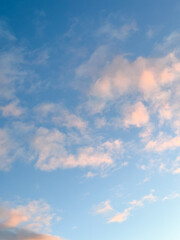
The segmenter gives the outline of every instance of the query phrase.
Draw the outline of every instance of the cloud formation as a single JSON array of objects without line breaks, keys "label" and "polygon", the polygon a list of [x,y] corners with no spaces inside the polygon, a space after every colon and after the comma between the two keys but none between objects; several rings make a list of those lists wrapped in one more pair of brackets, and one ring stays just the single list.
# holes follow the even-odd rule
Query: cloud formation
[{"label": "cloud formation", "polygon": [[138,207],[143,207],[145,202],[147,201],[148,202],[153,202],[157,201],[157,197],[155,196],[151,193],[148,195],[146,195],[139,200],[134,200],[130,202],[129,203],[130,206],[127,208],[122,211],[124,212],[119,212],[115,214],[112,218],[109,219],[108,223],[112,223],[116,222],[121,223],[127,220],[129,216],[131,213],[131,211]]},{"label": "cloud formation", "polygon": [[58,168],[65,168],[86,167],[90,167],[94,168],[110,166],[114,163],[113,155],[117,153],[122,151],[122,142],[118,139],[111,142],[109,141],[103,143],[96,147],[91,146],[85,147],[79,147],[76,154],[72,154],[67,151],[65,142],[66,140],[66,135],[62,133],[57,129],[50,130],[46,128],[41,127],[37,131],[32,144],[36,154],[35,157],[37,160],[35,166],[40,169],[47,171],[51,171]]},{"label": "cloud formation", "polygon": [[34,201],[30,202],[26,205],[19,205],[12,209],[9,205],[11,203],[2,203],[0,207],[0,238],[6,240],[43,240],[62,240],[62,238],[54,236],[47,234],[43,234],[37,233],[43,231],[48,232],[51,224],[51,222],[54,216],[49,205],[45,201],[39,200],[41,201]]},{"label": "cloud formation", "polygon": [[113,211],[113,209],[110,203],[110,201],[106,201],[101,203],[95,207],[95,214],[103,214]]}]

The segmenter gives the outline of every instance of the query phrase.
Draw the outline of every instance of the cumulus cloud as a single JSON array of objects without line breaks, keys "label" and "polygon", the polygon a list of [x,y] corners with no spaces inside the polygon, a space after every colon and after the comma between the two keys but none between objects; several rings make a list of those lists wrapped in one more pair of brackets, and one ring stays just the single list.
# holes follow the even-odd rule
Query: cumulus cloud
[{"label": "cumulus cloud", "polygon": [[54,236],[47,234],[41,234],[37,232],[42,231],[46,232],[50,230],[51,221],[53,220],[54,216],[49,205],[45,201],[42,200],[38,201],[34,201],[30,202],[26,205],[19,205],[13,208],[10,205],[10,203],[1,203],[0,210],[0,238],[7,240],[21,239],[22,240],[45,240],[43,239],[52,240],[61,240],[62,238]]},{"label": "cumulus cloud", "polygon": [[[88,104],[89,108],[92,113],[102,112],[108,105],[108,103],[112,103],[126,96],[132,97],[134,100],[132,104],[137,111],[127,108],[124,115],[126,116],[124,124],[127,126],[134,125],[138,127],[148,125],[150,116],[156,113],[159,121],[160,125],[170,120],[174,126],[178,126],[179,117],[177,113],[179,110],[178,104],[177,104],[179,97],[177,89],[180,77],[180,62],[173,52],[163,57],[157,58],[147,58],[139,57],[133,61],[131,61],[122,56],[117,56],[112,62],[107,65],[95,82],[92,83],[89,94],[89,99]],[[92,106],[95,102],[100,103],[100,107],[93,112]],[[96,109],[96,105],[94,104]]]},{"label": "cumulus cloud", "polygon": [[122,151],[122,143],[120,140],[116,140],[103,143],[96,147],[91,146],[83,147],[79,147],[76,154],[72,154],[67,151],[65,144],[66,136],[58,130],[56,129],[49,130],[49,129],[41,127],[37,131],[32,144],[36,154],[35,158],[37,159],[35,166],[42,170],[50,171],[59,168],[66,168],[85,167],[89,167],[96,168],[101,167],[110,166],[114,163],[113,154]]},{"label": "cumulus cloud", "polygon": [[130,125],[134,125],[138,127],[140,127],[148,123],[149,119],[149,115],[146,108],[142,102],[138,102],[133,105],[133,106],[126,110],[125,115],[126,113],[126,116],[124,120],[124,123],[125,127],[129,127]]},{"label": "cumulus cloud", "polygon": [[45,201],[41,200],[37,201],[32,201],[30,202],[26,205],[19,205],[14,208],[9,207],[10,203],[2,204],[0,210],[1,214],[0,221],[1,226],[8,228],[21,227],[31,230],[37,231],[46,230],[50,227],[51,222],[53,218],[53,214],[50,207]]}]

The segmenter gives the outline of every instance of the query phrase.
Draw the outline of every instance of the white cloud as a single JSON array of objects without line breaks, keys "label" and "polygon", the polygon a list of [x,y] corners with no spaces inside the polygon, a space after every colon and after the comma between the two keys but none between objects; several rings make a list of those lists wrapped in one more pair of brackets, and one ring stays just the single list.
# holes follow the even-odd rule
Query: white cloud
[{"label": "white cloud", "polygon": [[157,197],[155,196],[151,193],[149,194],[144,196],[139,200],[133,200],[130,202],[129,203],[130,206],[128,208],[124,209],[124,211],[116,213],[114,216],[109,219],[108,223],[111,223],[116,222],[121,223],[127,220],[131,213],[131,211],[138,207],[143,207],[145,202],[153,202],[157,201]]},{"label": "white cloud", "polygon": [[110,203],[110,201],[107,201],[103,202],[96,206],[94,209],[95,214],[103,214],[113,211],[113,209]]}]

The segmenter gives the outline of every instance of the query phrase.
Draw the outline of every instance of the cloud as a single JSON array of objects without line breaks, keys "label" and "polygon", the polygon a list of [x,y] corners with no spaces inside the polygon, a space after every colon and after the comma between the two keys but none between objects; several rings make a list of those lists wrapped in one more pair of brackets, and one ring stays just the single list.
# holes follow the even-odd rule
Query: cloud
[{"label": "cloud", "polygon": [[173,81],[177,80],[180,74],[180,63],[173,53],[171,53],[164,57],[160,58],[146,58],[140,57],[135,60],[131,62],[127,59],[122,56],[118,56],[107,66],[102,75],[92,86],[90,94],[94,96],[98,96],[104,98],[116,98],[124,94],[135,90],[143,93],[145,97],[151,97],[151,93],[158,88],[168,83],[172,83]]},{"label": "cloud", "polygon": [[9,133],[7,129],[3,128],[5,129],[0,129],[0,150],[1,148],[0,155],[0,170],[2,170],[6,171],[10,169],[12,163],[16,158],[17,153],[18,155],[18,146],[17,142],[14,142],[11,138]]},{"label": "cloud", "polygon": [[173,150],[179,147],[180,147],[180,137],[178,136],[173,137],[171,136],[166,135],[162,133],[160,133],[158,137],[156,138],[158,139],[152,140],[151,140],[146,144],[145,149],[149,151],[162,152],[168,150]]},{"label": "cloud", "polygon": [[10,32],[6,23],[7,22],[1,21],[0,22],[0,39],[3,39],[11,41],[15,41],[16,39],[16,37]]},{"label": "cloud", "polygon": [[155,46],[156,51],[164,52],[166,53],[172,51],[172,50],[175,51],[179,52],[180,48],[179,50],[180,33],[179,31],[174,31],[172,32],[168,35],[169,36],[164,37],[163,41]]},{"label": "cloud", "polygon": [[116,222],[121,223],[127,220],[129,215],[130,215],[130,213],[132,209],[133,208],[128,208],[123,211],[124,212],[118,213],[109,220],[108,223],[111,223]]},{"label": "cloud", "polygon": [[86,128],[87,124],[86,122],[81,119],[82,118],[70,112],[60,104],[50,103],[45,103],[41,104],[34,108],[38,119],[41,121],[46,121],[43,119],[47,119],[48,116],[48,121],[50,121],[50,120],[54,123],[59,126],[63,126],[69,128],[75,128],[80,130],[84,130]]},{"label": "cloud", "polygon": [[137,102],[137,103],[133,105],[133,106],[126,110],[126,116],[124,120],[124,123],[125,127],[129,127],[131,125],[135,125],[136,127],[140,127],[148,123],[149,119],[149,115],[146,108],[142,102]]},{"label": "cloud", "polygon": [[[49,130],[49,129],[41,127],[37,131],[33,141],[32,145],[36,153],[35,157],[37,160],[35,166],[42,170],[51,171],[58,168],[64,168],[87,167],[92,167],[94,168],[112,165],[114,161],[111,156],[110,151],[112,149],[107,148],[106,143],[105,146],[103,144],[95,148],[91,146],[78,148],[77,152],[74,156],[66,151],[65,144],[66,136],[58,130],[56,129]],[[115,146],[118,145],[118,150],[120,142],[115,142]]]},{"label": "cloud", "polygon": [[165,201],[168,200],[172,200],[180,197],[180,194],[178,193],[173,193],[171,194],[170,194],[162,198],[164,199],[161,200]]},{"label": "cloud", "polygon": [[22,107],[18,106],[18,102],[19,103],[16,99],[16,101],[14,101],[10,103],[9,104],[4,106],[0,106],[0,110],[2,111],[2,115],[5,117],[11,116],[18,117],[24,112],[24,109]]},{"label": "cloud", "polygon": [[17,48],[13,48],[8,51],[1,51],[0,56],[0,99],[3,100],[10,100],[14,98],[15,98],[15,96],[16,84],[21,82],[24,77],[26,73],[22,70],[21,65],[23,62],[23,53],[22,49]]},{"label": "cloud", "polygon": [[110,203],[110,201],[106,201],[104,202],[103,202],[96,206],[94,211],[96,215],[97,214],[103,214],[113,211],[113,209]]},{"label": "cloud", "polygon": [[47,203],[42,200],[38,201],[34,201],[30,202],[26,205],[19,205],[13,208],[10,205],[10,203],[1,203],[0,210],[0,238],[6,240],[46,240],[44,239],[51,240],[61,240],[62,238],[54,236],[47,234],[41,234],[37,232],[42,231],[49,231],[49,228],[54,217],[54,215],[51,211],[50,207]]},{"label": "cloud", "polygon": [[37,131],[33,141],[33,146],[37,154],[38,159],[35,165],[36,167],[41,169],[42,170],[53,170],[61,166],[63,166],[63,161],[66,157],[66,152],[63,145],[63,141],[65,137],[61,132],[56,129],[49,130],[49,129],[41,127]]},{"label": "cloud", "polygon": [[89,171],[85,176],[87,178],[92,178],[96,176],[96,174],[92,172]]},{"label": "cloud", "polygon": [[108,223],[112,223],[116,222],[121,223],[127,220],[131,213],[131,211],[138,207],[143,207],[145,202],[153,202],[157,201],[157,197],[155,196],[151,193],[149,194],[144,196],[139,200],[134,200],[130,202],[129,203],[130,206],[128,208],[124,209],[124,211],[123,212],[119,212],[109,219]]},{"label": "cloud", "polygon": [[133,32],[136,32],[137,30],[137,25],[134,20],[132,22],[125,24],[120,27],[115,26],[113,23],[109,22],[105,23],[102,27],[98,29],[98,35],[103,35],[110,38],[111,39],[124,40]]},{"label": "cloud", "polygon": [[103,68],[105,63],[106,63],[107,59],[108,50],[106,46],[100,46],[95,50],[87,61],[83,63],[76,69],[76,73],[77,77],[93,77],[98,75],[101,68],[102,69]]},{"label": "cloud", "polygon": [[[126,57],[118,56],[111,61],[97,77],[96,81],[93,81],[89,93],[88,105],[87,106],[90,112],[95,114],[101,112],[105,109],[108,110],[110,103],[112,107],[117,101],[123,102],[120,99],[133,98],[133,103],[130,104],[138,110],[127,109],[127,114],[125,111],[125,120],[124,124],[127,126],[133,125],[138,127],[147,125],[149,122],[150,116],[156,114],[160,125],[164,124],[165,122],[170,121],[174,128],[178,129],[178,122],[180,118],[177,113],[179,112],[179,104],[178,106],[179,97],[177,89],[180,77],[180,62],[173,52],[161,58],[147,58],[139,57],[133,61],[128,60]],[[120,112],[124,111],[123,106],[128,105],[124,103],[120,105]],[[123,120],[121,116],[120,123],[123,124]],[[118,115],[116,119],[119,119]]]},{"label": "cloud", "polygon": [[175,175],[178,174],[180,174],[180,157],[177,157],[173,163],[172,164],[171,172]]},{"label": "cloud", "polygon": [[57,236],[53,236],[48,234],[41,234],[30,231],[24,229],[12,228],[5,228],[1,229],[0,227],[0,238],[4,240],[65,240],[62,238]]},{"label": "cloud", "polygon": [[49,205],[44,201],[42,200],[38,200],[40,201],[32,201],[30,202],[26,205],[19,205],[12,209],[9,205],[11,204],[2,204],[0,210],[1,215],[0,220],[1,227],[2,226],[8,228],[21,227],[25,228],[29,230],[37,231],[46,230],[50,227],[51,222],[53,218],[53,213],[51,213],[51,209]]}]

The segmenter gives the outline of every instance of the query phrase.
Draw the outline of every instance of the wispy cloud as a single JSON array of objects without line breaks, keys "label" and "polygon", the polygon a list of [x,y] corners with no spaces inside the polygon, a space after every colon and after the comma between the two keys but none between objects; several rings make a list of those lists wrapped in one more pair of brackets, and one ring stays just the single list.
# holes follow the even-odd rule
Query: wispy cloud
[{"label": "wispy cloud", "polygon": [[5,21],[0,21],[0,40],[1,38],[3,39],[11,41],[15,41],[16,39],[16,38],[9,30],[7,25]]},{"label": "wispy cloud", "polygon": [[69,110],[62,106],[62,104],[54,103],[44,103],[35,107],[35,110],[38,121],[39,119],[42,123],[42,121],[47,121],[45,120],[48,116],[48,121],[52,121],[54,123],[58,126],[64,126],[68,128],[75,128],[80,130],[84,130],[86,128],[87,124],[87,122],[85,121],[79,116],[70,112]]},{"label": "wispy cloud", "polygon": [[151,140],[147,143],[146,148],[146,150],[156,151],[158,152],[162,152],[168,150],[172,150],[178,148],[180,145],[180,136],[174,136],[176,137],[166,135],[161,132],[157,138],[158,139],[152,140]]},{"label": "wispy cloud", "polygon": [[9,170],[13,162],[18,154],[18,144],[12,140],[10,135],[8,129],[4,128],[5,129],[0,129],[0,150],[1,148],[0,155],[0,170],[4,170],[5,171]]},{"label": "wispy cloud", "polygon": [[2,115],[5,117],[11,116],[18,117],[24,112],[24,109],[23,108],[19,106],[19,101],[15,100],[16,101],[11,102],[8,104],[4,106],[0,106],[0,110],[2,111]]},{"label": "wispy cloud", "polygon": [[110,203],[110,201],[106,201],[104,202],[103,202],[96,206],[94,209],[95,214],[105,214],[109,212],[113,211],[113,209]]},{"label": "wispy cloud", "polygon": [[138,207],[143,207],[145,202],[153,202],[157,201],[157,197],[155,196],[151,193],[148,195],[146,195],[139,200],[134,200],[130,202],[129,203],[129,207],[125,209],[121,212],[116,213],[113,217],[109,219],[108,223],[111,223],[116,222],[121,223],[127,220],[131,213],[131,211]]},{"label": "wispy cloud", "polygon": [[110,38],[111,39],[125,40],[132,32],[136,32],[138,30],[137,25],[135,21],[132,21],[132,22],[124,24],[121,25],[123,26],[116,26],[112,23],[111,22],[107,22],[101,27],[99,29],[97,32],[98,32],[98,35],[103,35]]}]

